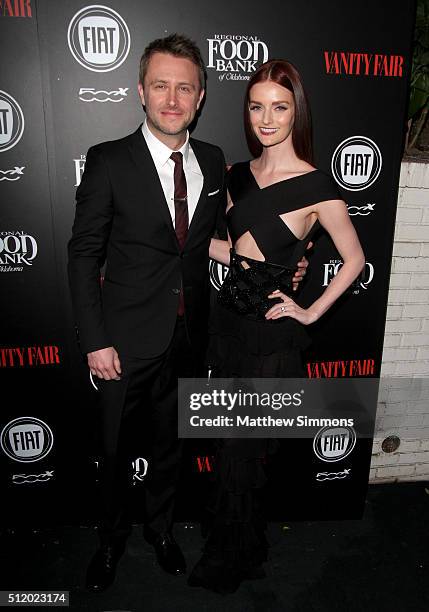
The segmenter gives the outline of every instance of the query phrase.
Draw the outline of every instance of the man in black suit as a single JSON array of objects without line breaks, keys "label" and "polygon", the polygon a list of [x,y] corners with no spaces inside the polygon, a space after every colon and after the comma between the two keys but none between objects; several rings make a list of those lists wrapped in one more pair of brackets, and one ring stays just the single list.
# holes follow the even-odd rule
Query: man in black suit
[{"label": "man in black suit", "polygon": [[[77,194],[76,214],[69,249],[69,279],[81,350],[87,355],[90,372],[99,379],[103,464],[101,483],[102,511],[100,530],[101,545],[88,567],[87,588],[100,592],[113,582],[117,563],[130,530],[125,501],[129,468],[124,428],[135,411],[144,411],[151,428],[152,450],[146,485],[146,505],[145,538],[155,549],[159,563],[169,574],[185,573],[185,560],[171,532],[175,492],[178,479],[182,444],[177,438],[177,377],[194,376],[196,363],[200,362],[207,331],[209,284],[208,280],[209,246],[218,219],[225,209],[225,160],[219,147],[190,138],[187,129],[193,120],[204,96],[205,67],[198,47],[186,37],[175,34],[152,42],[145,50],[141,60],[138,89],[146,114],[146,121],[131,135],[116,141],[102,143],[89,149],[84,173]],[[106,264],[104,283],[100,287],[100,267]]]}]

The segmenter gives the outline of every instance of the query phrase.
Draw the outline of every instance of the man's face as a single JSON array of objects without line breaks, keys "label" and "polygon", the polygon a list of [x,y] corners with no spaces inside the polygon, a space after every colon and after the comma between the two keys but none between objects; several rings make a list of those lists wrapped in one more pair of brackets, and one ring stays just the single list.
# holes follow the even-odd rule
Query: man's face
[{"label": "man's face", "polygon": [[139,82],[138,89],[141,100],[146,109],[147,123],[149,128],[155,136],[167,144],[172,141],[171,137],[183,135],[193,119],[200,105],[204,92],[200,87],[199,74],[198,68],[193,62],[186,58],[177,57],[167,53],[154,53],[149,62],[143,85]]}]

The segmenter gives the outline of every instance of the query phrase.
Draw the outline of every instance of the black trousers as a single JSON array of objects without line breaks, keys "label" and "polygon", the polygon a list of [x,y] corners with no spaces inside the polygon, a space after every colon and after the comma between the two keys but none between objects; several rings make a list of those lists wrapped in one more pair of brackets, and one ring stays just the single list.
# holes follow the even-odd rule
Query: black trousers
[{"label": "black trousers", "polygon": [[182,377],[194,377],[197,359],[188,341],[184,320],[178,317],[172,340],[166,352],[156,358],[142,359],[120,355],[122,373],[120,381],[98,381],[101,419],[101,441],[103,458],[100,482],[100,508],[101,512],[100,535],[103,544],[126,537],[131,529],[127,511],[131,465],[127,432],[139,410],[139,421],[149,428],[151,444],[150,454],[147,458],[149,464],[145,482],[146,526],[158,533],[169,531],[172,525],[175,496],[180,473],[183,443],[177,436],[177,378]]}]

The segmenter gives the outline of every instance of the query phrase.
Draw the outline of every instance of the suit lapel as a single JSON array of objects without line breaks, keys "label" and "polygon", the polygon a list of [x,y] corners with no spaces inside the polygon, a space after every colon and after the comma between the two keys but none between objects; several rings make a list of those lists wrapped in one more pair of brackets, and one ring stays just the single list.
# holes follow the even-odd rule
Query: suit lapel
[{"label": "suit lapel", "polygon": [[153,202],[159,211],[163,218],[169,231],[174,238],[176,246],[178,246],[177,238],[172,221],[171,216],[157,171],[151,155],[144,138],[140,127],[130,137],[129,150],[132,158],[142,179],[142,193],[148,202]]}]

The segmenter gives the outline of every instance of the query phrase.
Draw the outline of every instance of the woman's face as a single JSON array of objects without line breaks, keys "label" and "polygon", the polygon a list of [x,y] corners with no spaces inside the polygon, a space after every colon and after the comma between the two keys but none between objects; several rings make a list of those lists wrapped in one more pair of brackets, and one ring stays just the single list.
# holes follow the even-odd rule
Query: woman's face
[{"label": "woman's face", "polygon": [[285,141],[291,134],[293,128],[295,108],[294,98],[292,92],[284,87],[272,81],[263,81],[252,86],[249,93],[249,116],[252,127],[255,134],[263,146],[272,146]]}]

